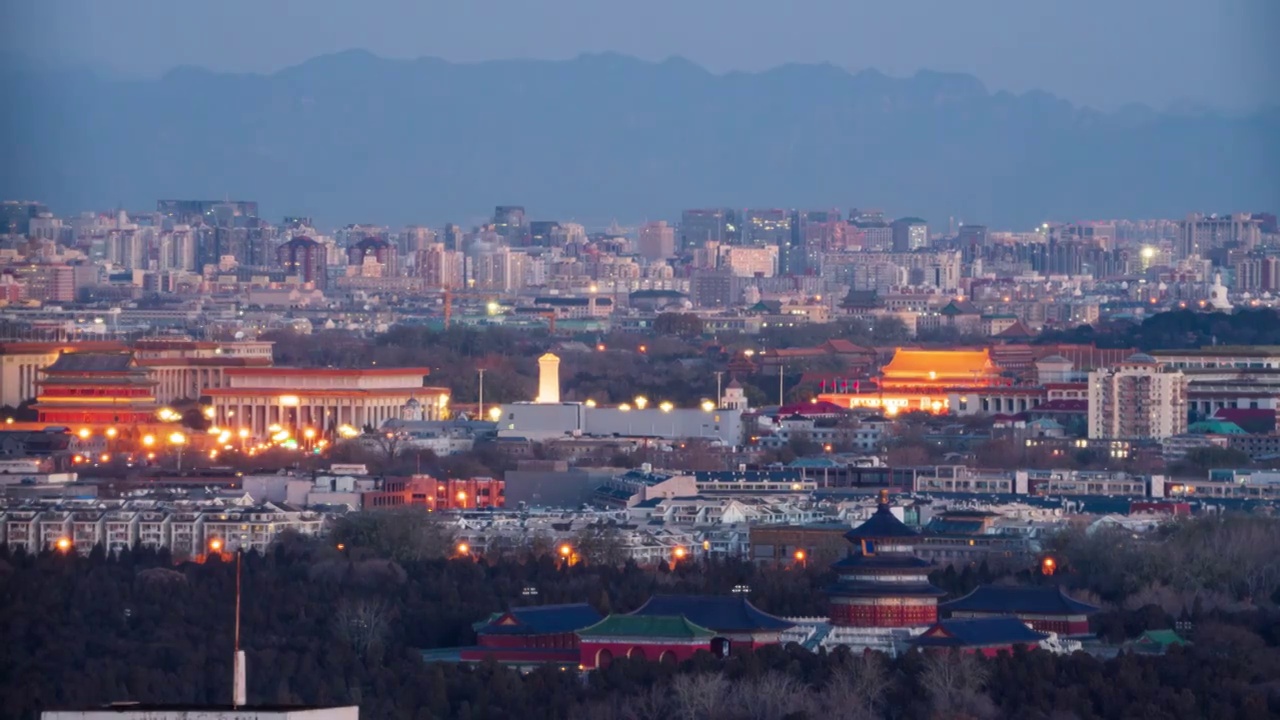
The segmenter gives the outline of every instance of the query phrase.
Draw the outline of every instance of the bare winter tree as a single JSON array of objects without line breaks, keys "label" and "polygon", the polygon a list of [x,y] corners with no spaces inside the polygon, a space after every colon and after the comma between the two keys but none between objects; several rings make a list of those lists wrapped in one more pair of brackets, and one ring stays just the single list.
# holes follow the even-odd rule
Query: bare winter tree
[{"label": "bare winter tree", "polygon": [[390,626],[389,612],[383,602],[365,599],[344,599],[340,602],[334,617],[335,632],[344,640],[361,656],[366,655],[372,645],[379,643],[385,638]]},{"label": "bare winter tree", "polygon": [[881,717],[880,711],[888,693],[890,680],[883,656],[878,653],[865,653],[852,659],[850,663],[838,670],[829,681],[820,699],[822,710],[827,717],[854,720],[871,720]]},{"label": "bare winter tree", "polygon": [[619,715],[626,720],[669,720],[673,711],[673,704],[669,693],[659,685],[655,685],[637,695],[619,698]]},{"label": "bare winter tree", "polygon": [[682,720],[714,720],[723,716],[723,711],[730,686],[728,680],[720,673],[679,674],[671,684],[671,694],[674,700],[675,715]]},{"label": "bare winter tree", "polygon": [[770,672],[759,678],[751,678],[738,681],[730,694],[730,707],[714,717],[730,717],[743,720],[782,720],[788,717],[807,714],[812,708],[810,694],[802,683],[791,677],[778,672]]},{"label": "bare winter tree", "polygon": [[983,690],[989,675],[989,669],[974,655],[955,652],[930,654],[926,659],[920,682],[931,703],[935,716],[952,720],[979,719],[995,716],[995,707]]}]

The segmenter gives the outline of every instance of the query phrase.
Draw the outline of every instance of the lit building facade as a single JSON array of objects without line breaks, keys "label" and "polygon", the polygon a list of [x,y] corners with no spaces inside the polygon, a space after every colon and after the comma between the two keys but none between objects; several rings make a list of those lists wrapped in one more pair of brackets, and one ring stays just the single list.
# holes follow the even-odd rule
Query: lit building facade
[{"label": "lit building facade", "polygon": [[402,407],[413,398],[423,406],[424,420],[447,419],[449,394],[446,388],[424,386],[424,379],[429,373],[429,368],[395,368],[349,369],[265,367],[261,368],[230,368],[225,371],[227,386],[219,388],[206,388],[203,393],[212,399],[214,425],[232,430],[247,429],[252,436],[261,437],[271,432],[288,431],[296,437],[309,429],[325,435],[369,427],[377,428],[387,421],[401,416]]},{"label": "lit building facade", "polygon": [[1136,353],[1118,366],[1096,370],[1089,374],[1088,437],[1092,439],[1112,438],[1129,439],[1162,439],[1186,433],[1188,423],[1188,380],[1181,371],[1162,366],[1150,355]]}]

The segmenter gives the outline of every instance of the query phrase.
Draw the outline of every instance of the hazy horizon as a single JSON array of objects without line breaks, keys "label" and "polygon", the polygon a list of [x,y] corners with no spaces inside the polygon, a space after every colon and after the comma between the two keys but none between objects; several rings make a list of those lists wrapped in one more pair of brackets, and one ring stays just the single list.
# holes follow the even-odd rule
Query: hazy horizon
[{"label": "hazy horizon", "polygon": [[1280,4],[1263,0],[1233,0],[1207,3],[1194,0],[1136,0],[1124,3],[1088,0],[1052,6],[1005,0],[976,0],[962,5],[936,0],[864,8],[835,0],[799,0],[783,8],[760,0],[654,0],[640,5],[566,0],[534,6],[512,0],[441,7],[405,0],[385,0],[355,4],[318,0],[265,3],[243,0],[194,5],[139,0],[125,4],[62,0],[38,4],[9,4],[0,9],[6,48],[25,57],[61,64],[90,65],[107,76],[156,77],[177,67],[194,66],[216,71],[268,74],[321,56],[358,48],[389,59],[438,58],[460,64],[496,60],[567,60],[586,53],[613,52],[652,62],[680,56],[714,73],[765,70],[792,63],[827,63],[851,72],[873,69],[893,77],[908,77],[922,70],[973,75],[992,92],[1045,91],[1077,104],[1110,111],[1134,102],[1160,109],[1189,103],[1226,111],[1250,110],[1277,103],[1280,73],[1277,51],[1267,40],[1266,29],[1280,25]]}]

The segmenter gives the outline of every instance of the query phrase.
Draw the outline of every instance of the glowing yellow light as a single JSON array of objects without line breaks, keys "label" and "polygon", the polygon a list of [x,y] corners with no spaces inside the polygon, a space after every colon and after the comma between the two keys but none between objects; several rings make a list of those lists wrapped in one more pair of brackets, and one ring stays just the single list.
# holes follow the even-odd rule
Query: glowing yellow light
[{"label": "glowing yellow light", "polygon": [[246,428],[241,428],[237,433],[240,439],[247,439],[249,435],[249,430]]},{"label": "glowing yellow light", "polygon": [[276,433],[282,431],[282,426],[278,424],[272,424],[267,428],[270,433]]},{"label": "glowing yellow light", "polygon": [[221,433],[221,429],[216,426],[212,426],[208,429],[208,433],[212,435],[218,435]]},{"label": "glowing yellow light", "polygon": [[65,537],[61,537],[56,541],[56,545],[59,550],[65,552],[69,550],[72,546],[72,543],[70,539]]},{"label": "glowing yellow light", "polygon": [[674,407],[673,403],[669,401],[664,401],[660,403],[659,407],[662,412],[671,412]]},{"label": "glowing yellow light", "polygon": [[223,543],[221,539],[217,538],[214,538],[209,541],[209,547],[211,551],[216,552],[220,552],[223,547]]},{"label": "glowing yellow light", "polygon": [[496,315],[501,307],[495,302],[489,302],[486,306],[487,313],[490,315]]},{"label": "glowing yellow light", "polygon": [[560,545],[559,552],[563,557],[569,557],[572,552],[572,548],[568,544]]},{"label": "glowing yellow light", "polygon": [[156,441],[155,436],[148,434],[143,437],[142,440],[143,446],[150,447],[154,445]]},{"label": "glowing yellow light", "polygon": [[678,547],[674,548],[673,555],[677,560],[685,558],[687,554],[687,550],[683,547]]},{"label": "glowing yellow light", "polygon": [[492,407],[489,411],[489,416],[492,422],[496,422],[500,420],[502,412],[501,408],[497,407]]},{"label": "glowing yellow light", "polygon": [[459,555],[467,555],[470,551],[470,546],[466,543],[459,543],[457,546],[457,551]]},{"label": "glowing yellow light", "polygon": [[205,417],[212,419],[215,415],[215,409],[212,407],[208,407],[203,410]]},{"label": "glowing yellow light", "polygon": [[467,493],[464,491],[458,491],[456,495],[456,499],[460,502],[466,503],[465,502],[467,498]]},{"label": "glowing yellow light", "polygon": [[297,407],[300,403],[300,398],[296,395],[281,395],[279,398],[280,405],[288,407]]},{"label": "glowing yellow light", "polygon": [[315,438],[316,434],[316,430],[312,428],[306,428],[303,432],[304,437],[309,440]]},{"label": "glowing yellow light", "polygon": [[1152,259],[1156,254],[1156,249],[1150,246],[1142,247],[1141,254],[1141,258],[1148,260]]},{"label": "glowing yellow light", "polygon": [[701,402],[701,409],[705,412],[713,412],[716,406],[714,402],[708,399]]},{"label": "glowing yellow light", "polygon": [[648,399],[644,396],[637,396],[634,401],[636,407],[641,410],[645,409],[648,403]]},{"label": "glowing yellow light", "polygon": [[110,455],[106,453],[104,453],[99,458],[100,462],[101,462],[105,463],[110,461]]},{"label": "glowing yellow light", "polygon": [[584,404],[588,407],[593,408],[597,406],[596,400],[592,399],[587,399]]},{"label": "glowing yellow light", "polygon": [[618,410],[625,412],[631,410],[631,406],[627,403],[623,403],[618,406]]},{"label": "glowing yellow light", "polygon": [[794,554],[795,560],[802,562],[806,559],[806,553],[802,550],[796,550]]},{"label": "glowing yellow light", "polygon": [[82,439],[87,439],[91,436],[91,432],[88,428],[83,428],[78,431],[78,436]]},{"label": "glowing yellow light", "polygon": [[113,439],[118,436],[118,430],[114,427],[109,427],[105,432],[106,437]]},{"label": "glowing yellow light", "polygon": [[187,439],[185,435],[179,432],[175,432],[170,435],[168,439],[170,443],[176,445],[180,445],[185,444]]}]

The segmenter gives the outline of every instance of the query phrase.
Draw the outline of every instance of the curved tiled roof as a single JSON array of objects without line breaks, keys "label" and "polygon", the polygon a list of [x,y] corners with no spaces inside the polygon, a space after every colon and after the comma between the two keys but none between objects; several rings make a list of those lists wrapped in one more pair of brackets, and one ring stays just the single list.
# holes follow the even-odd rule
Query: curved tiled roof
[{"label": "curved tiled roof", "polygon": [[584,603],[511,608],[506,613],[495,613],[486,620],[477,624],[476,631],[481,634],[496,635],[529,635],[556,634],[576,631],[599,623],[603,617],[594,608]]},{"label": "curved tiled roof", "polygon": [[691,622],[683,616],[643,616],[614,614],[591,626],[578,631],[578,635],[583,638],[598,637],[631,637],[697,639],[714,637],[715,632]]},{"label": "curved tiled roof", "polygon": [[855,543],[864,539],[872,539],[910,537],[914,537],[918,535],[916,531],[908,527],[891,512],[887,503],[882,501],[873,515],[865,522],[845,534],[845,538]]},{"label": "curved tiled roof", "polygon": [[721,632],[770,631],[794,627],[792,623],[764,612],[753,606],[745,596],[686,595],[655,595],[639,608],[631,613],[632,616],[682,616],[697,625]]},{"label": "curved tiled roof", "polygon": [[1046,639],[1048,634],[1034,630],[1015,617],[995,617],[989,618],[954,620],[943,620],[908,642],[917,646],[926,647],[972,647],[1031,644]]},{"label": "curved tiled roof", "polygon": [[981,585],[965,596],[939,605],[939,610],[952,611],[1047,615],[1067,615],[1091,614],[1099,611],[1098,607],[1071,598],[1058,586],[1003,586]]}]

